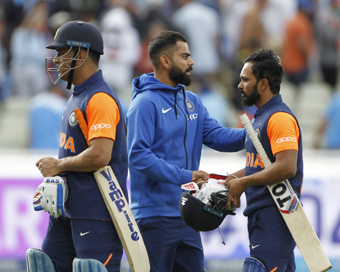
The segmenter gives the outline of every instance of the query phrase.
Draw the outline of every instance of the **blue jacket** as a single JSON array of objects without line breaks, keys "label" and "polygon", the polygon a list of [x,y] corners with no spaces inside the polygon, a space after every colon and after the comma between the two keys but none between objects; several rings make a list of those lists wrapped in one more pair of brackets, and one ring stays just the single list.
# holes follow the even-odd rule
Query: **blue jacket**
[{"label": "blue jacket", "polygon": [[179,201],[182,191],[180,186],[191,181],[192,171],[199,169],[202,143],[218,151],[238,151],[244,148],[246,131],[242,129],[223,128],[217,121],[210,116],[200,99],[196,94],[184,90],[184,86],[179,84],[174,88],[163,84],[150,73],[141,76],[133,80],[132,100],[126,119],[128,134],[128,152],[131,187],[131,209],[136,219],[158,216],[179,217]]}]

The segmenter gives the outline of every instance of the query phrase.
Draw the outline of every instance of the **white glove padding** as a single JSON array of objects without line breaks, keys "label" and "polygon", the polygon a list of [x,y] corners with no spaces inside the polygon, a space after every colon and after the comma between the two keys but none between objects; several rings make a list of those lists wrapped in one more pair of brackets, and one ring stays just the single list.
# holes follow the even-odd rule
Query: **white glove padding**
[{"label": "white glove padding", "polygon": [[43,210],[49,213],[51,217],[57,218],[65,213],[65,202],[68,196],[68,190],[67,185],[63,178],[59,176],[49,177],[45,178],[43,182],[39,185],[34,196],[33,201],[34,210],[37,211]]},{"label": "white glove padding", "polygon": [[188,191],[189,191],[189,192],[191,195],[199,191],[200,189],[198,185],[194,182],[190,182],[190,183],[183,184],[181,185],[181,189]]},{"label": "white glove padding", "polygon": [[200,200],[204,203],[207,204],[209,200],[212,193],[217,193],[215,192],[224,191],[228,189],[224,186],[225,180],[212,178],[209,178],[208,182],[203,184],[198,192],[194,193],[193,196]]}]

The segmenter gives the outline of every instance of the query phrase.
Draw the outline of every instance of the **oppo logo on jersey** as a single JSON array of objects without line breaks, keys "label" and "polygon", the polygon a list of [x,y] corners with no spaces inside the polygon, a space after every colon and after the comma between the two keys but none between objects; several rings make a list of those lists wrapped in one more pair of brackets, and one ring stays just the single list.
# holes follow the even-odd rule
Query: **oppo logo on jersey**
[{"label": "oppo logo on jersey", "polygon": [[283,137],[276,140],[276,142],[280,144],[285,142],[289,142],[294,141],[292,142],[297,142],[297,138],[295,137]]},{"label": "oppo logo on jersey", "polygon": [[247,152],[246,155],[246,166],[248,167],[252,167],[256,168],[259,167],[264,168],[264,165],[259,155],[260,154],[256,154],[256,158],[254,153],[251,153]]},{"label": "oppo logo on jersey", "polygon": [[108,129],[112,127],[111,126],[110,124],[106,124],[100,123],[102,124],[98,124],[91,126],[91,130],[94,130],[106,128]]}]

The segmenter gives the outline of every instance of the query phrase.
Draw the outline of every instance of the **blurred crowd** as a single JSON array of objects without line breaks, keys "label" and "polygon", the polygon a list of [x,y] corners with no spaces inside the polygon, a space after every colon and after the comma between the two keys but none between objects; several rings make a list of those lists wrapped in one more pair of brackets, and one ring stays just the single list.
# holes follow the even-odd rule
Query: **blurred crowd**
[{"label": "blurred crowd", "polygon": [[[0,103],[5,104],[7,99],[14,96],[27,98],[30,102],[30,118],[31,138],[29,146],[33,148],[48,148],[53,144],[48,141],[34,140],[34,132],[39,131],[38,136],[43,137],[44,126],[49,125],[60,116],[70,93],[62,83],[52,86],[45,70],[45,57],[51,56],[51,52],[44,47],[51,42],[58,27],[67,21],[79,19],[93,23],[101,30],[104,40],[104,54],[101,59],[100,66],[107,81],[119,95],[126,112],[130,102],[131,82],[134,77],[144,73],[152,72],[152,67],[148,57],[147,49],[150,39],[161,30],[168,29],[180,31],[188,38],[190,50],[194,61],[193,84],[188,89],[199,94],[209,111],[223,126],[232,125],[230,111],[254,113],[254,108],[244,109],[237,88],[242,62],[247,55],[263,47],[272,49],[280,55],[285,71],[285,80],[295,87],[298,95],[300,85],[309,81],[315,70],[319,73],[321,81],[329,85],[335,98],[337,92],[339,68],[340,24],[340,0],[100,0],[0,0]],[[340,106],[335,114],[338,118],[328,119],[326,113],[324,122],[317,132],[323,134],[332,122],[337,135],[340,125]],[[328,148],[340,148],[340,140],[336,143]],[[59,144],[53,137],[55,148]]]}]

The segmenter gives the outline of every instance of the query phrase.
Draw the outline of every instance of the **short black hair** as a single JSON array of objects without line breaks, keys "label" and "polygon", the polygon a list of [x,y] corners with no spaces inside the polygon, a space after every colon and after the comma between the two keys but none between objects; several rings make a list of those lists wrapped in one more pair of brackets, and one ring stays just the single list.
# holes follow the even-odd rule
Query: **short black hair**
[{"label": "short black hair", "polygon": [[85,52],[85,54],[88,54],[88,59],[90,59],[93,63],[94,64],[98,67],[99,65],[100,57],[101,57],[100,53],[97,52],[93,50],[89,49],[89,50],[85,48],[75,47],[75,50],[78,50],[79,49]]},{"label": "short black hair", "polygon": [[187,40],[185,36],[178,32],[174,31],[164,30],[159,33],[154,37],[153,37],[149,44],[148,51],[149,57],[154,67],[158,67],[159,61],[160,56],[164,54],[171,58],[172,56],[173,50],[174,52],[177,48],[176,44],[179,40],[180,41],[187,43]]},{"label": "short black hair", "polygon": [[99,66],[100,56],[102,56],[98,53],[92,50],[89,50],[89,56],[88,56],[96,66]]},{"label": "short black hair", "polygon": [[279,56],[271,50],[263,48],[253,53],[244,60],[244,64],[248,62],[253,63],[252,71],[257,80],[258,81],[264,78],[266,78],[268,81],[270,89],[273,94],[280,94],[280,87],[284,73],[284,70],[281,64],[281,60]]}]

